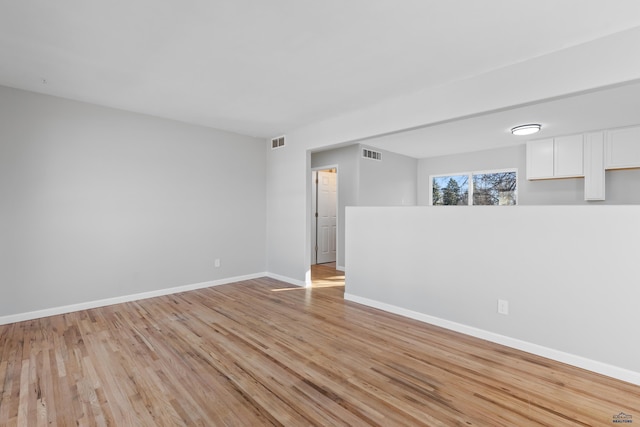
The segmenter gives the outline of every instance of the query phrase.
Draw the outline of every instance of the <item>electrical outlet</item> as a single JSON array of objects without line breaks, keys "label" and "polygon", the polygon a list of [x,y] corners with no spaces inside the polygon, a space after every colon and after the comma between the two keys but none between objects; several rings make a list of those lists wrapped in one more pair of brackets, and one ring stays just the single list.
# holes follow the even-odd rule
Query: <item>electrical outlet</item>
[{"label": "electrical outlet", "polygon": [[220,259],[215,259],[215,260],[214,264],[216,268],[220,267]]},{"label": "electrical outlet", "polygon": [[509,313],[509,304],[507,300],[504,300],[498,299],[497,305],[497,309],[498,313],[504,315],[508,315]]}]

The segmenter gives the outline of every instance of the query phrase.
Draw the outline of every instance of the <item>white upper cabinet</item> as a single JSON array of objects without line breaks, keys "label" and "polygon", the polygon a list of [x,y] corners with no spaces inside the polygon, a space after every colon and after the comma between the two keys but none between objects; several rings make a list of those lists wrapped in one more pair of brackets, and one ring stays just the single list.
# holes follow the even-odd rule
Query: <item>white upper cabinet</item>
[{"label": "white upper cabinet", "polygon": [[605,179],[604,156],[604,132],[593,132],[585,134],[584,145],[584,170],[585,174],[584,191],[584,198],[588,201],[600,201],[605,200]]},{"label": "white upper cabinet", "polygon": [[532,141],[527,142],[526,149],[526,156],[527,166],[526,170],[527,180],[553,178],[554,176],[554,141],[552,137],[551,139]]},{"label": "white upper cabinet", "polygon": [[605,150],[605,169],[612,169],[635,168],[640,167],[640,126],[632,127],[608,130],[606,133]]},{"label": "white upper cabinet", "polygon": [[586,133],[531,141],[526,143],[527,180],[585,177],[585,184],[584,196],[587,201],[600,201],[605,200],[605,170],[614,169],[640,168],[640,126],[634,126]]},{"label": "white upper cabinet", "polygon": [[584,176],[583,157],[583,134],[559,137],[554,139],[554,177],[560,178],[569,177],[580,177]]},{"label": "white upper cabinet", "polygon": [[584,177],[583,154],[583,135],[581,134],[527,142],[527,180],[541,179],[580,177]]}]

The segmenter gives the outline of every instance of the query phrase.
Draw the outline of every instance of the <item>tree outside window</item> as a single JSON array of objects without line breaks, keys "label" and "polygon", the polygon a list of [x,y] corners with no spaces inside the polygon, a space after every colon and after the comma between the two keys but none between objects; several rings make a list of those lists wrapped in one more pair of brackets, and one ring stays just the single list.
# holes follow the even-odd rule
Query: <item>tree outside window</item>
[{"label": "tree outside window", "polygon": [[437,205],[467,205],[468,201],[469,175],[453,175],[451,176],[446,176],[434,177],[432,181],[432,187],[433,195],[432,204]]},{"label": "tree outside window", "polygon": [[463,174],[431,176],[431,205],[513,205],[517,204],[517,170],[504,170],[502,171],[472,172]]}]

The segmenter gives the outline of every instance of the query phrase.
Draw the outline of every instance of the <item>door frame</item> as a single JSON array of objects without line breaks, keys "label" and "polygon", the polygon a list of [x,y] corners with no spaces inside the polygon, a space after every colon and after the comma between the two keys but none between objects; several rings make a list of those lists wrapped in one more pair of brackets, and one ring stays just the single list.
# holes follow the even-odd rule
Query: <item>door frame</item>
[{"label": "door frame", "polygon": [[311,250],[310,265],[316,265],[317,260],[315,247],[317,243],[316,240],[317,221],[315,217],[315,209],[317,201],[316,196],[316,184],[314,178],[315,173],[319,171],[332,169],[336,170],[336,234],[336,267],[339,256],[339,224],[340,218],[339,199],[340,201],[339,192],[339,164],[331,164],[310,168],[311,176],[311,186],[310,190],[311,198],[311,210],[309,213],[312,217],[312,221],[310,229],[309,241],[311,245],[310,250]]}]

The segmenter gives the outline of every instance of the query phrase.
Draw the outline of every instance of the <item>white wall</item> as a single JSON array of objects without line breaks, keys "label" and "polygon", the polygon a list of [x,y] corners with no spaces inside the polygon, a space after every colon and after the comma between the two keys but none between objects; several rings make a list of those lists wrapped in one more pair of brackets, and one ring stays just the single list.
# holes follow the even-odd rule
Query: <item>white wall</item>
[{"label": "white wall", "polygon": [[370,107],[287,132],[287,147],[267,153],[267,190],[268,194],[267,211],[268,235],[267,261],[268,271],[296,283],[304,283],[310,259],[310,220],[307,215],[310,210],[310,151],[337,144],[358,141],[381,134],[549,98],[583,91],[640,78],[640,55],[628,55],[640,42],[640,27],[588,43],[463,80],[420,91],[384,101]]},{"label": "white wall", "polygon": [[[638,273],[638,257],[640,241],[640,206],[518,206],[510,207],[466,207],[347,208],[347,268],[346,297],[414,317],[571,363],[640,384],[640,348],[635,330],[640,323]],[[506,316],[497,313],[497,299],[509,301],[510,314]]]},{"label": "white wall", "polygon": [[[359,165],[359,206],[411,206],[417,204],[417,159],[383,150],[374,149],[382,153],[382,161],[368,159],[361,156],[361,149],[358,153]],[[371,148],[360,145],[361,148]]]},{"label": "white wall", "polygon": [[614,204],[640,204],[640,169],[622,170],[612,170],[606,172],[606,201],[588,202],[584,200],[584,178],[578,178],[528,181],[526,177],[526,145],[522,144],[512,147],[480,151],[476,152],[420,159],[418,163],[418,199],[420,205],[429,205],[429,175],[476,171],[516,168],[518,172],[518,205],[558,205],[581,204],[591,205]]},{"label": "white wall", "polygon": [[[311,227],[311,193],[310,154],[303,146],[291,140],[291,136],[287,134],[287,145],[275,150],[267,149],[267,172],[266,176],[267,198],[266,220],[267,224],[267,271],[275,277],[304,287],[309,272],[311,249],[310,233]],[[265,141],[265,146],[270,147],[270,141]]]},{"label": "white wall", "polygon": [[336,263],[339,268],[344,269],[345,263],[345,206],[358,206],[358,163],[359,145],[350,145],[352,146],[343,147],[319,152],[311,154],[311,167],[314,168],[333,165],[338,165],[338,223],[337,244],[338,250]]},{"label": "white wall", "polygon": [[[0,317],[262,272],[266,271],[265,174],[265,149],[263,140],[8,88],[0,88]],[[214,258],[221,258],[221,268],[214,268]]]},{"label": "white wall", "polygon": [[337,267],[344,270],[345,262],[345,207],[362,205],[369,206],[406,206],[417,205],[417,160],[406,156],[381,150],[383,161],[378,161],[362,158],[362,151],[363,145],[353,144],[348,146],[311,153],[310,166],[314,168],[326,166],[338,165],[338,233],[337,237],[338,247]]}]

